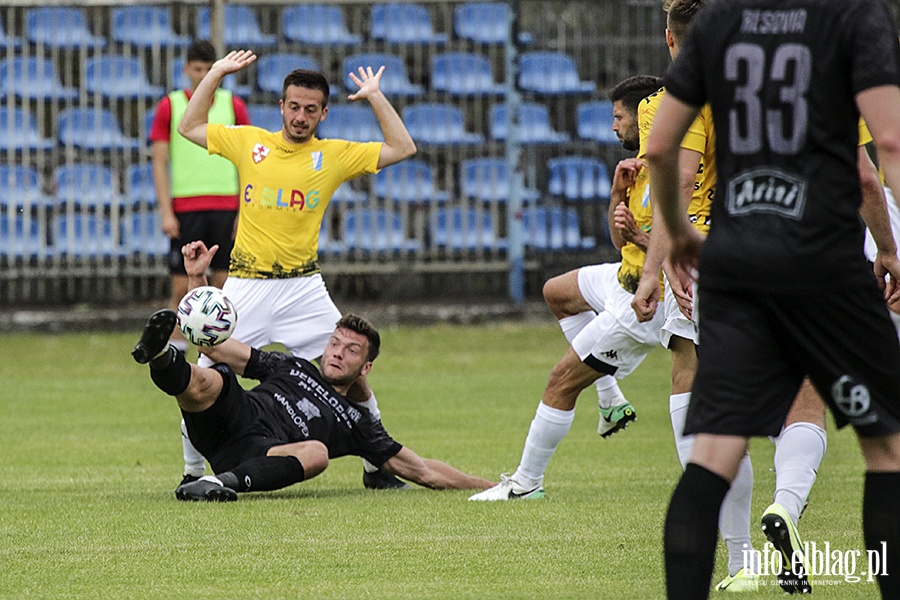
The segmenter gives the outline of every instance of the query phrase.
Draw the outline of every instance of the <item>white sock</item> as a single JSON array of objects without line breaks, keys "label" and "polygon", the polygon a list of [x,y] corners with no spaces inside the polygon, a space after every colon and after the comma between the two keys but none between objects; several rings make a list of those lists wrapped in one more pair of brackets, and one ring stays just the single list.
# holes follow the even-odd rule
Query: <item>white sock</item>
[{"label": "white sock", "polygon": [[205,471],[205,458],[195,449],[188,436],[183,418],[180,425],[181,427],[184,465],[184,474],[199,477],[203,476]]},{"label": "white sock", "polygon": [[[728,551],[728,573],[733,576],[745,566],[758,573],[755,556],[752,552],[750,533],[751,503],[754,477],[749,455],[745,455],[740,464],[738,472],[723,501],[719,521],[719,529]],[[670,415],[677,453],[683,469],[689,460],[692,452],[695,436],[683,434],[691,392],[670,395]]]},{"label": "white sock", "polygon": [[596,317],[596,313],[592,311],[586,311],[581,313],[563,318],[558,321],[561,329],[567,341],[571,344],[573,340],[580,331]]},{"label": "white sock", "polygon": [[776,449],[774,459],[776,478],[776,489],[774,501],[783,506],[796,525],[816,478],[818,469],[827,447],[827,435],[824,429],[811,423],[797,422],[783,429],[781,433],[775,440]]},{"label": "white sock", "polygon": [[564,411],[550,407],[541,402],[538,407],[527,436],[520,464],[515,474],[520,483],[536,485],[540,483],[549,462],[557,447],[569,430],[574,419],[574,411]]},{"label": "white sock", "polygon": [[595,385],[598,395],[598,405],[602,408],[606,409],[612,406],[618,406],[627,402],[618,385],[617,381],[613,375],[603,375],[596,380]]},{"label": "white sock", "polygon": [[[373,419],[380,422],[381,415],[374,392],[370,392],[369,398],[364,402],[354,403],[358,405],[365,407],[370,413]],[[365,459],[362,459],[365,472],[370,473],[379,471],[379,468]]]},{"label": "white sock", "polygon": [[748,453],[741,460],[736,476],[724,498],[719,517],[719,529],[728,551],[728,570],[730,575],[734,575],[745,566],[755,573],[759,572],[756,563],[756,556],[753,552],[750,531],[752,494],[754,479],[751,461]]},{"label": "white sock", "polygon": [[686,436],[683,434],[691,392],[671,395],[669,401],[670,417],[672,425],[677,455],[683,469],[685,468],[690,458],[693,446],[694,436]]}]

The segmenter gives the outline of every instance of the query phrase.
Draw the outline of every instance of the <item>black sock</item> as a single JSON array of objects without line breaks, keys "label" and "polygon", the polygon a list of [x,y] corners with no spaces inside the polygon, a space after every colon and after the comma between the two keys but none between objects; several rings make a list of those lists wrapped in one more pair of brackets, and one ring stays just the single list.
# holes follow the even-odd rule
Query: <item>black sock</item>
[{"label": "black sock", "polygon": [[188,387],[191,377],[191,366],[185,359],[183,354],[172,346],[169,346],[168,351],[150,361],[151,378],[158,388],[171,396],[175,396],[183,392]]},{"label": "black sock", "polygon": [[708,598],[714,564],[719,513],[723,499],[729,488],[729,484],[725,479],[694,463],[689,463],[673,494],[665,520],[664,543],[667,595],[669,599],[686,599]]},{"label": "black sock", "polygon": [[217,475],[224,485],[238,492],[262,491],[277,490],[302,481],[306,475],[300,460],[293,456],[264,456],[245,461],[230,471]]},{"label": "black sock", "polygon": [[900,516],[897,509],[897,498],[900,498],[900,472],[867,472],[865,476],[863,504],[863,528],[866,548],[876,554],[879,561],[887,561],[878,566],[874,562],[876,556],[871,556],[869,565],[877,575],[882,598],[900,598]]}]

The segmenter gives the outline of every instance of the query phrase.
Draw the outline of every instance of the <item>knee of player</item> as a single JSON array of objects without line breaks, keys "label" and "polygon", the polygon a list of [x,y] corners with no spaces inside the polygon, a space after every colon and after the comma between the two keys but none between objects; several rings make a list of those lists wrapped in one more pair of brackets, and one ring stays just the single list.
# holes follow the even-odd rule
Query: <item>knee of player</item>
[{"label": "knee of player", "polygon": [[542,290],[544,301],[553,314],[558,318],[568,317],[567,304],[569,300],[567,290],[568,286],[566,286],[561,276],[557,276],[546,281]]},{"label": "knee of player", "polygon": [[304,451],[301,461],[307,478],[311,477],[320,473],[326,469],[329,463],[328,449],[323,443],[316,441],[310,441]]}]

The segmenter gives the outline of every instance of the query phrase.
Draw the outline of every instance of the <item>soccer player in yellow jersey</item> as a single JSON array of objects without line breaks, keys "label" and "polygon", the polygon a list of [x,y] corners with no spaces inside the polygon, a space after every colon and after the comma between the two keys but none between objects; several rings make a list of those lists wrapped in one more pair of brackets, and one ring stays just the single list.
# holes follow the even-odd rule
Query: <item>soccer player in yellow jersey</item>
[{"label": "soccer player in yellow jersey", "polygon": [[[646,178],[641,177],[643,163],[638,158],[621,161],[615,171],[611,195],[610,228],[613,241],[622,251],[622,262],[587,266],[552,279],[545,286],[545,298],[571,345],[552,371],[528,433],[518,468],[512,476],[503,478],[498,485],[470,497],[473,501],[496,501],[543,498],[543,475],[556,449],[571,428],[578,394],[598,380],[607,385],[599,393],[616,392],[620,400],[615,406],[624,407],[626,403],[614,381],[633,372],[656,344],[662,319],[640,323],[631,309],[631,298],[638,281],[649,232],[650,208],[646,201]],[[627,79],[615,87],[610,94],[614,107],[614,129],[627,149],[638,149],[637,127],[632,127],[630,121],[638,118],[637,109],[643,98],[659,87],[659,79],[652,77],[638,76]],[[623,420],[604,412],[603,400],[613,398],[601,396],[601,435],[616,430],[612,428],[603,429],[605,418],[614,427],[621,427]]]},{"label": "soccer player in yellow jersey", "polygon": [[[177,130],[181,135],[236,164],[240,181],[238,226],[227,279],[223,288],[241,315],[232,336],[254,348],[281,342],[293,355],[311,360],[320,356],[341,314],[330,297],[320,273],[317,258],[318,237],[324,213],[335,190],[347,180],[382,169],[413,155],[417,149],[403,122],[379,87],[384,67],[376,71],[369,67],[349,75],[359,89],[348,97],[352,101],[367,100],[381,126],[384,142],[363,143],[316,138],[317,125],[327,117],[330,88],[322,73],[297,69],[286,76],[280,101],[283,123],[281,131],[271,132],[255,127],[230,127],[208,123],[207,116],[213,94],[224,76],[240,71],[255,61],[256,55],[250,50],[233,51],[214,63],[193,94]],[[376,401],[363,375],[347,396],[366,407],[377,418],[379,414]],[[369,486],[380,486],[374,475],[363,477]]]}]

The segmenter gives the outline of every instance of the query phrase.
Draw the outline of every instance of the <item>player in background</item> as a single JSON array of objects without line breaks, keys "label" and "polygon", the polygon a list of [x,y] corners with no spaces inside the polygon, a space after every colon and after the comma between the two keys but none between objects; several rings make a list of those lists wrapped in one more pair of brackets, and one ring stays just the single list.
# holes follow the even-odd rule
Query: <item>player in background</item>
[{"label": "player in background", "polygon": [[[367,100],[381,126],[385,142],[360,143],[343,140],[320,140],[315,136],[319,123],[327,117],[330,88],[322,73],[297,69],[286,76],[280,102],[283,119],[282,131],[270,132],[254,127],[228,127],[208,122],[209,105],[222,78],[245,68],[257,58],[250,50],[233,51],[215,63],[194,92],[177,130],[190,141],[234,163],[239,173],[241,199],[236,237],[230,261],[229,276],[223,288],[241,315],[233,336],[253,348],[281,342],[293,355],[311,360],[320,357],[340,315],[325,286],[319,267],[317,249],[322,218],[334,191],[345,181],[382,169],[415,154],[417,148],[398,114],[379,88],[384,66],[376,71],[369,67],[349,75],[359,89],[347,98],[352,101]],[[380,417],[377,402],[364,376],[348,391],[348,398],[365,406],[376,419]],[[383,477],[373,465],[365,465],[364,482],[368,487],[401,487],[406,485],[392,477]]]},{"label": "player in background", "polygon": [[[674,272],[689,272],[700,264],[700,338],[698,368],[684,433],[697,433],[691,459],[674,494],[666,517],[665,550],[669,598],[705,598],[714,561],[716,520],[721,502],[745,452],[749,435],[775,435],[780,427],[806,374],[829,404],[839,426],[854,424],[867,465],[863,512],[866,547],[873,551],[887,543],[886,568],[878,576],[883,598],[900,597],[896,549],[900,539],[895,503],[900,484],[900,375],[894,367],[900,359],[900,344],[861,252],[862,230],[854,212],[859,208],[877,243],[876,276],[891,275],[888,300],[900,299],[900,267],[884,207],[861,195],[857,161],[857,105],[871,128],[889,182],[900,183],[900,118],[889,108],[900,103],[900,50],[888,11],[878,0],[771,2],[713,2],[698,15],[666,80],[669,93],[661,104],[648,149],[658,204],[672,238],[670,258]],[[701,105],[711,103],[717,134],[718,196],[707,241],[690,227],[678,199],[678,145]],[[804,569],[794,560],[790,569]],[[834,39],[847,40],[835,48]]]},{"label": "player in background", "polygon": [[[559,316],[570,314],[561,325],[570,345],[565,354],[552,371],[528,433],[519,466],[511,477],[502,477],[500,484],[469,498],[475,501],[497,501],[515,499],[536,499],[544,497],[543,476],[556,449],[571,428],[578,394],[603,376],[625,377],[635,369],[657,343],[662,317],[639,324],[631,307],[632,294],[639,280],[649,234],[651,213],[647,191],[648,180],[640,150],[637,158],[621,160],[614,173],[610,204],[610,231],[613,242],[622,252],[622,262],[588,266],[563,275],[544,294],[552,297],[567,296],[571,304],[565,313],[558,308],[553,312]],[[641,99],[658,88],[659,80],[653,77],[637,76],[623,81],[613,89],[610,95],[614,102],[614,129],[626,148],[640,147],[634,120],[639,117],[638,108]],[[565,288],[563,293],[552,288]]]},{"label": "player in background", "polygon": [[[609,292],[596,293],[593,288],[604,283],[602,272],[606,269],[596,265],[573,270],[548,280],[543,287],[543,296],[548,307],[557,319],[564,335],[569,343],[601,313],[605,311],[604,299]],[[662,82],[658,77],[638,76],[624,81],[611,91],[610,99],[613,103],[613,130],[626,150],[637,151],[640,146],[636,106],[647,90]],[[599,417],[598,434],[607,437],[626,427],[627,423],[636,419],[636,412],[621,392],[615,375],[602,373],[594,383],[598,395]],[[637,228],[626,201],[622,197],[617,201],[610,201],[609,219],[611,237],[616,248],[624,252],[642,252],[641,248],[645,246],[646,232]],[[638,170],[640,163],[631,160],[623,164],[621,173],[630,175]],[[631,244],[628,250],[622,247]],[[606,281],[611,285],[617,285],[611,281]]]},{"label": "player in background", "polygon": [[[179,134],[176,129],[193,93],[216,59],[215,48],[207,41],[195,41],[188,47],[182,71],[191,87],[173,91],[158,102],[149,134],[151,144],[153,179],[163,231],[171,240],[168,264],[171,285],[169,307],[174,310],[188,290],[181,248],[187,241],[201,240],[208,246],[218,245],[220,250],[211,268],[211,285],[221,288],[226,280],[238,206],[238,176],[235,166],[222,157],[211,155]],[[210,105],[209,122],[227,125],[248,125],[249,121],[247,107],[241,99],[224,89],[217,89]],[[194,450],[188,439],[182,421],[182,439],[185,464],[184,475],[188,481],[204,474],[204,458]],[[171,342],[183,352],[187,349],[187,342],[176,327]]]}]

